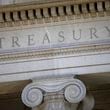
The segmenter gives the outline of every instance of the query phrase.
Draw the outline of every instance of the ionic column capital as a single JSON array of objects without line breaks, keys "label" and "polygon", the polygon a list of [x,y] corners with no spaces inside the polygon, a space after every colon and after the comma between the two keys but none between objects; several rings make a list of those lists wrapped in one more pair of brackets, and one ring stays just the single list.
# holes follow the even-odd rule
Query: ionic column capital
[{"label": "ionic column capital", "polygon": [[45,79],[41,80],[37,80],[33,82],[25,87],[22,93],[22,100],[25,105],[32,108],[37,106],[41,104],[43,102],[44,98],[47,94],[50,94],[55,93],[53,94],[63,93],[63,96],[66,101],[70,103],[78,103],[82,100],[83,100],[86,95],[86,88],[84,84],[80,80],[72,78],[58,78],[60,79],[56,78],[58,79],[52,79],[48,80],[50,79],[43,80]]},{"label": "ionic column capital", "polygon": [[40,88],[34,87],[28,87],[28,86],[23,90],[22,95],[22,100],[25,105],[32,108],[41,104],[43,100],[43,95],[42,90],[38,89]]},{"label": "ionic column capital", "polygon": [[74,79],[72,83],[65,87],[65,91],[64,94],[67,101],[71,103],[78,103],[83,100],[86,94],[86,88],[82,81],[78,80],[79,79]]}]

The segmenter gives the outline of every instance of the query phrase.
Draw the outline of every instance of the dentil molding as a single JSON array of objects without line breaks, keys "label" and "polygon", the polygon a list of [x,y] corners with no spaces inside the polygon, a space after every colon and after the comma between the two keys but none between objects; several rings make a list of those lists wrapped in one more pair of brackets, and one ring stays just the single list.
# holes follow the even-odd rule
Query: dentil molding
[{"label": "dentil molding", "polygon": [[16,5],[2,6],[0,8],[0,26],[1,28],[6,27],[20,26],[24,25],[41,24],[47,23],[58,22],[72,20],[76,19],[89,18],[100,17],[109,16],[110,14],[110,1],[108,0],[90,0],[92,1],[86,0],[81,0],[73,1],[75,0],[70,0],[68,1],[64,0],[61,2],[60,0],[59,2],[55,1],[53,2],[33,3],[25,5],[23,4]]}]

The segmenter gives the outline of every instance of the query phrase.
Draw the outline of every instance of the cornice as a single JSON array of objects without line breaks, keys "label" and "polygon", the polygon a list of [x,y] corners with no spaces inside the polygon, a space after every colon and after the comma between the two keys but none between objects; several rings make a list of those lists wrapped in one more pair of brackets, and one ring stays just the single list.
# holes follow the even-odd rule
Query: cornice
[{"label": "cornice", "polygon": [[91,46],[87,45],[86,46],[78,47],[72,48],[74,47],[64,48],[59,48],[47,50],[35,51],[23,52],[17,53],[1,54],[0,57],[0,62],[4,61],[8,61],[19,60],[25,59],[38,58],[38,59],[55,57],[60,56],[71,55],[69,56],[73,55],[71,56],[87,55],[90,54],[88,55],[94,54],[98,54],[105,53],[110,51],[110,45],[108,44],[104,45],[95,45]]},{"label": "cornice", "polygon": [[24,4],[10,5],[4,6],[0,6],[0,26],[1,28],[6,27],[18,26],[22,25],[35,24],[40,24],[53,22],[57,22],[69,20],[85,18],[101,17],[108,16],[110,15],[110,1],[108,0],[72,0],[66,0],[60,1],[62,0],[56,1],[56,0],[52,2],[52,0],[49,1],[45,3],[44,2],[40,3],[29,3],[25,5]]},{"label": "cornice", "polygon": [[[36,4],[34,3],[41,4],[51,3],[56,2],[54,3],[59,2],[64,2],[68,0],[14,0],[12,1],[10,2],[12,3],[8,2],[7,3],[7,4],[6,3],[4,4],[2,2],[2,5],[20,5],[27,4]],[[80,3],[89,2],[102,1],[104,0],[69,0],[67,1],[71,1],[75,3]],[[11,0],[7,0],[9,1]]]}]

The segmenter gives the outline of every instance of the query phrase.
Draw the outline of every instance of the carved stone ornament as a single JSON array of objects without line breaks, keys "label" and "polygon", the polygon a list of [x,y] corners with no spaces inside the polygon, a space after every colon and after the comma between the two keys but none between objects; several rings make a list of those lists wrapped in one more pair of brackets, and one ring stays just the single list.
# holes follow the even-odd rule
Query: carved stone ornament
[{"label": "carved stone ornament", "polygon": [[82,18],[80,19],[85,18],[109,16],[110,10],[110,1],[108,0],[72,0],[61,0],[57,1],[57,0],[52,1],[50,0],[51,2],[47,4],[47,2],[43,0],[43,3],[41,4],[35,3],[31,3],[27,5],[26,4],[18,5],[11,5],[7,7],[5,6],[0,7],[0,26],[1,28],[6,27],[10,27],[23,25],[38,24],[44,24],[44,22],[46,23],[57,22],[61,21],[72,20]]},{"label": "carved stone ornament", "polygon": [[68,102],[73,103],[77,103],[81,101],[81,99],[82,101],[86,94],[86,89],[84,84],[79,80],[75,79],[75,82],[72,84],[66,87],[65,92],[65,98],[66,98]]},{"label": "carved stone ornament", "polygon": [[40,80],[36,82],[34,82],[30,84],[25,87],[22,93],[22,99],[23,103],[29,107],[33,107],[32,108],[37,106],[41,104],[44,99],[43,100],[43,96],[46,96],[46,94],[56,93],[60,93],[59,92],[63,91],[63,93],[65,97],[65,98],[68,102],[75,103],[79,103],[86,95],[86,88],[82,82],[80,80],[71,78],[69,79],[68,77],[67,79],[63,78],[65,79],[61,79],[45,80]]},{"label": "carved stone ornament", "polygon": [[38,105],[40,105],[43,99],[43,95],[41,90],[37,88],[30,88],[28,89],[24,89],[24,91],[22,93],[22,100],[25,105],[29,107],[33,107],[32,108]]}]

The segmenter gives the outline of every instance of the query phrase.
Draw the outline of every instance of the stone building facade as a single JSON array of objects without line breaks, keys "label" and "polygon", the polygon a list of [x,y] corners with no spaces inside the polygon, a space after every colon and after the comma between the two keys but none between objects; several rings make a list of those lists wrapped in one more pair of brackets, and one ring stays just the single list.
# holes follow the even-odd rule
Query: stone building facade
[{"label": "stone building facade", "polygon": [[108,0],[6,0],[1,0],[0,11],[0,110],[42,110],[109,110],[110,106],[110,1]]}]

